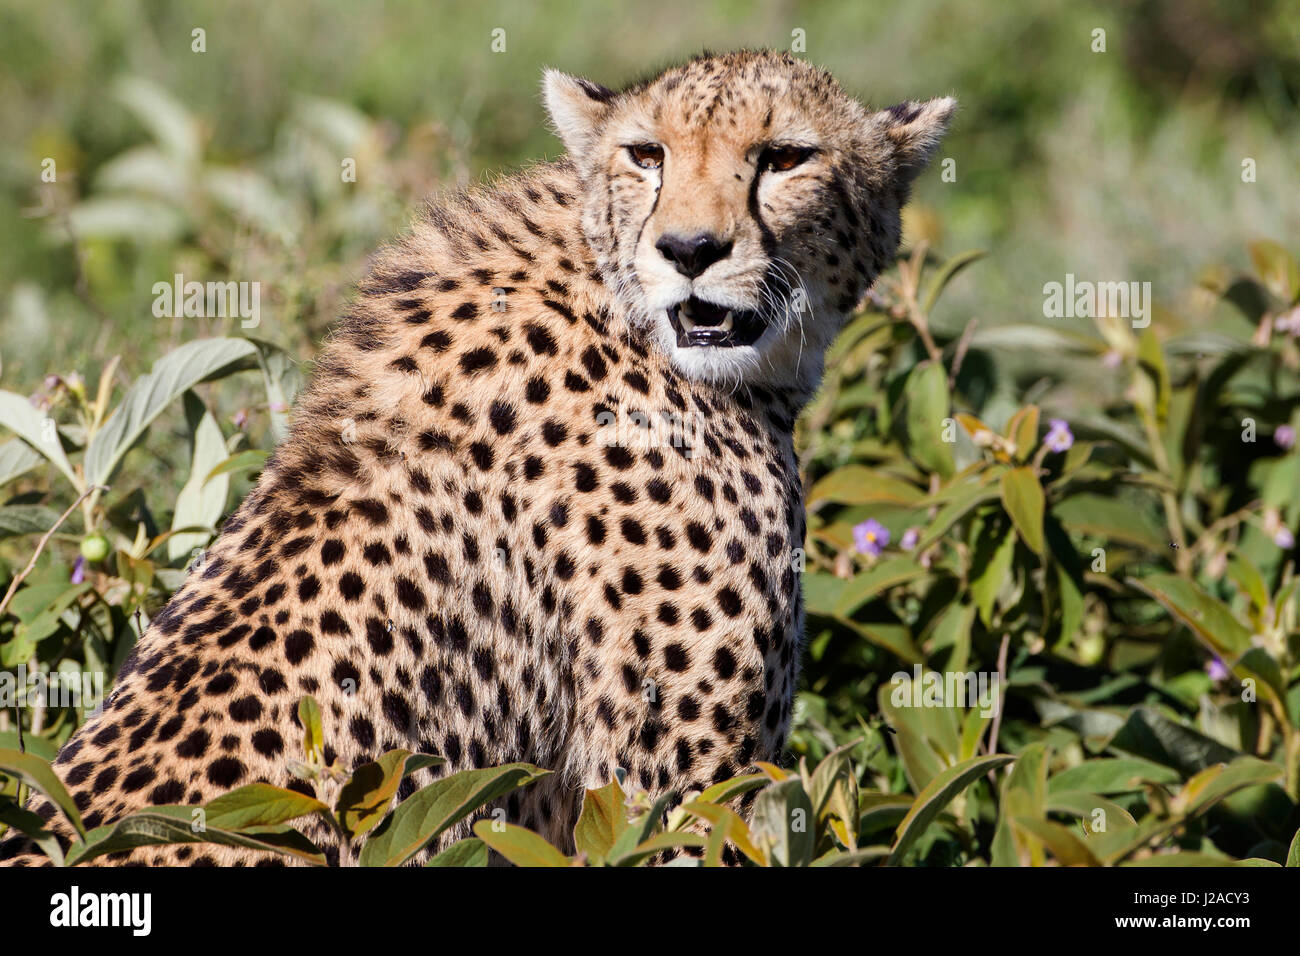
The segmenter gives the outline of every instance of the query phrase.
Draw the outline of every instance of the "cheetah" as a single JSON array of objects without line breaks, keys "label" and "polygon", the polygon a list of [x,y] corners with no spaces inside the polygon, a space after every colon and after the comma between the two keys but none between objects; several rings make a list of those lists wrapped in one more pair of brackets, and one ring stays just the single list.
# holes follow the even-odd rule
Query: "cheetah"
[{"label": "cheetah", "polygon": [[[826,347],[900,245],[900,210],[947,127],[956,103],[947,97],[871,111],[848,96],[828,73],[786,53],[747,51],[700,57],[619,91],[548,69],[543,99],[566,155],[430,205],[400,240],[379,253],[297,406],[291,431],[200,564],[150,624],[121,670],[107,704],[71,737],[54,764],[91,828],[148,805],[202,802],[254,780],[314,792],[286,770],[301,735],[294,706],[303,694],[319,701],[328,742],[324,759],[352,768],[398,746],[447,759],[404,783],[401,797],[440,774],[522,760],[555,772],[500,802],[508,817],[569,851],[584,788],[603,787],[621,767],[630,786],[681,795],[737,774],[757,760],[778,760],[790,722],[804,623],[796,556],[804,538],[803,494],[791,437],[796,417],[820,381]],[[254,850],[201,846],[140,848],[104,862],[242,865],[277,862]],[[11,838],[0,855],[20,864],[40,861],[30,844]],[[329,831],[309,831],[337,864],[341,852]]]}]

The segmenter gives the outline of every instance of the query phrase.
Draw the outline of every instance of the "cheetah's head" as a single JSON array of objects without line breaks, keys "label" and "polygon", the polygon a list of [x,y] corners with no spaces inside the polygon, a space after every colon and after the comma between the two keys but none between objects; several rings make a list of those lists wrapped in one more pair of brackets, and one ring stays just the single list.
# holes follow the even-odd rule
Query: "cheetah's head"
[{"label": "cheetah's head", "polygon": [[900,213],[912,182],[937,146],[956,104],[948,97],[871,112],[846,94],[829,74],[787,54],[749,51],[700,58],[619,92],[555,71],[546,71],[543,89],[549,114],[584,185],[583,228],[615,293],[684,375],[720,383],[756,382],[810,389],[820,379],[824,350],[880,271],[889,264],[900,240]]}]

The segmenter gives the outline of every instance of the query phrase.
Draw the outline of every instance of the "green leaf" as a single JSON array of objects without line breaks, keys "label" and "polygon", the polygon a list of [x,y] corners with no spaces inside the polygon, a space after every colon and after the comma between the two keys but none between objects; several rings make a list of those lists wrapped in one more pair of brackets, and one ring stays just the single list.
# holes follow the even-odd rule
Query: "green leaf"
[{"label": "green leaf", "polygon": [[1099,862],[1087,845],[1071,831],[1059,824],[1043,819],[1015,817],[1011,821],[1011,827],[1041,843],[1062,865],[1071,866],[1083,865],[1090,866],[1099,866]]},{"label": "green leaf", "polygon": [[214,481],[220,477],[247,470],[257,470],[263,468],[271,453],[258,449],[248,449],[225,458],[209,471],[204,479],[205,483]]},{"label": "green leaf", "polygon": [[18,779],[41,793],[62,812],[77,833],[84,837],[86,832],[75,804],[65,787],[48,762],[38,757],[15,750],[0,749],[0,773]]},{"label": "green leaf", "polygon": [[872,567],[854,576],[844,587],[835,609],[835,616],[849,618],[863,605],[890,588],[926,575],[928,571],[909,555],[883,560]]},{"label": "green leaf", "polygon": [[1164,553],[1169,542],[1162,529],[1146,511],[1120,499],[1088,493],[1078,493],[1052,506],[1052,515],[1068,530],[1102,538],[1105,543],[1125,542],[1155,553]]},{"label": "green leaf", "polygon": [[186,806],[158,806],[146,811],[129,815],[112,824],[96,828],[88,833],[84,840],[73,844],[67,855],[68,865],[85,863],[107,854],[144,846],[205,843],[288,854],[309,863],[325,865],[324,855],[299,832],[284,825],[250,828],[242,831],[226,830],[212,825],[196,830],[193,826],[195,808]]},{"label": "green leaf", "polygon": [[[31,405],[26,397],[0,389],[0,425],[10,429],[26,442],[32,451],[37,452],[57,467],[79,491],[85,486],[76,475],[63,449],[57,430],[47,415]],[[31,456],[24,456],[16,449],[9,453],[9,469],[18,468]]]},{"label": "green leaf", "polygon": [[[1017,839],[1018,832],[1013,824],[1014,819],[1046,820],[1047,769],[1050,762],[1049,745],[1035,742],[1024,748],[1020,753],[1016,764],[1001,782],[1001,804],[994,835],[991,861],[994,866],[1019,865],[1023,843]],[[1036,846],[1032,843],[1027,846],[1032,862],[1041,863],[1041,859],[1034,859]]]},{"label": "green leaf", "polygon": [[1091,828],[1096,810],[1104,811],[1107,831],[1114,829],[1136,827],[1136,821],[1126,809],[1113,801],[1090,792],[1070,790],[1051,790],[1046,800],[1045,809],[1052,812],[1065,812],[1077,816]]},{"label": "green leaf", "polygon": [[921,308],[923,313],[928,316],[937,302],[940,295],[950,281],[958,274],[968,266],[985,257],[987,252],[976,249],[972,249],[957,254],[947,259],[941,267],[934,279],[927,288]]},{"label": "green leaf", "polygon": [[126,76],[115,81],[112,90],[114,96],[129,109],[148,130],[155,142],[170,156],[188,165],[195,163],[199,158],[201,150],[201,135],[198,123],[178,100],[161,85],[152,80],[136,76]]},{"label": "green leaf", "polygon": [[1288,709],[1287,683],[1279,662],[1273,658],[1265,648],[1256,646],[1251,648],[1240,658],[1231,664],[1232,671],[1244,680],[1253,679],[1257,688],[1266,697],[1272,697],[1282,709],[1284,714]]},{"label": "green leaf", "polygon": [[400,866],[449,828],[484,805],[510,792],[549,775],[549,771],[524,763],[514,763],[498,767],[463,771],[433,782],[399,804],[380,829],[374,832],[366,842],[359,856],[362,866]]},{"label": "green leaf", "polygon": [[836,469],[817,481],[809,492],[807,502],[810,508],[822,501],[850,505],[885,503],[911,506],[921,503],[925,497],[925,492],[904,480],[858,464],[850,464]]},{"label": "green leaf", "polygon": [[1231,794],[1246,788],[1272,783],[1283,776],[1284,770],[1280,765],[1248,755],[1238,757],[1224,766],[1207,768],[1187,782],[1176,803],[1186,803],[1180,807],[1188,816],[1199,815]]},{"label": "green leaf", "polygon": [[959,760],[965,760],[975,756],[986,731],[992,725],[993,715],[986,716],[976,707],[972,707],[967,713],[962,722],[960,747],[958,755]]},{"label": "green leaf", "polygon": [[[895,742],[903,762],[903,769],[914,790],[922,789],[947,766],[955,762],[960,748],[960,733],[956,723],[956,708],[949,706],[925,706],[924,694],[927,678],[935,675],[923,675],[921,684],[917,685],[912,674],[896,675],[896,679],[881,684],[877,693],[878,705],[886,720],[896,733]],[[920,690],[919,707],[915,695]]]},{"label": "green leaf", "polygon": [[1225,604],[1207,594],[1195,583],[1173,574],[1158,574],[1139,579],[1129,578],[1129,583],[1153,597],[1187,626],[1209,647],[1226,660],[1235,659],[1251,648],[1251,633],[1235,616]]},{"label": "green leaf", "polygon": [[955,524],[972,510],[999,497],[1000,492],[998,488],[981,482],[975,483],[968,481],[959,484],[955,481],[948,489],[939,511],[922,533],[916,549],[918,553],[928,548],[946,533]]},{"label": "green leaf", "polygon": [[1148,327],[1140,334],[1138,354],[1140,368],[1149,377],[1154,398],[1154,412],[1157,420],[1162,426],[1167,419],[1171,387],[1170,378],[1162,349],[1154,329]]},{"label": "green leaf", "polygon": [[905,410],[903,425],[908,454],[917,464],[929,471],[938,473],[945,480],[951,477],[955,470],[951,445],[943,440],[943,423],[949,416],[950,404],[946,371],[941,363],[927,361],[918,365],[909,375],[904,387]]},{"label": "green leaf", "polygon": [[1127,867],[1273,867],[1279,865],[1272,861],[1256,858],[1250,858],[1238,860],[1227,857],[1195,852],[1158,853],[1138,860],[1126,861],[1120,865]]},{"label": "green leaf", "polygon": [[1008,423],[1006,430],[1007,436],[1015,446],[1014,459],[1022,463],[1028,459],[1036,447],[1040,409],[1035,405],[1029,405],[1016,412]]},{"label": "green leaf", "polygon": [[888,856],[890,848],[879,846],[874,846],[852,851],[830,851],[813,861],[809,866],[816,867],[843,867],[858,866],[870,864]]},{"label": "green leaf", "polygon": [[1261,573],[1245,554],[1237,553],[1229,560],[1227,569],[1230,578],[1242,593],[1248,597],[1256,610],[1261,611],[1267,607],[1269,602],[1268,588]]},{"label": "green leaf", "polygon": [[810,613],[830,617],[837,616],[836,608],[848,581],[830,574],[808,571],[802,575],[804,603],[806,610]]},{"label": "green leaf", "polygon": [[1014,554],[1016,537],[1012,530],[1002,522],[988,521],[981,528],[972,559],[972,568],[976,572],[970,584],[970,592],[981,619],[987,627],[991,625],[993,607],[998,593],[1007,580]]},{"label": "green leaf", "polygon": [[1291,868],[1300,867],[1300,829],[1298,829],[1292,840],[1288,850],[1286,861],[1286,867]]},{"label": "green leaf", "polygon": [[1168,718],[1153,707],[1143,705],[1134,708],[1109,742],[1109,746],[1126,753],[1133,754],[1174,768],[1186,775],[1191,775],[1215,763],[1226,763],[1240,755],[1235,751],[1191,728]]},{"label": "green leaf", "polygon": [[[79,597],[92,589],[92,583],[70,584],[61,573],[57,580],[50,583],[51,589],[30,587],[19,590],[10,605],[10,611],[20,620],[14,630],[14,641],[0,649],[0,662],[11,667],[29,659],[37,643],[59,631],[62,617]],[[18,652],[18,648],[27,649],[25,656]],[[38,596],[47,599],[42,602],[35,600]],[[33,601],[19,600],[28,598],[30,592]],[[50,592],[54,593],[53,599],[49,599]]]},{"label": "green leaf", "polygon": [[1099,355],[1106,350],[1106,343],[1094,337],[1053,328],[1041,324],[1012,323],[981,327],[972,335],[971,346],[978,348],[1008,348],[1022,354],[1025,350],[1049,352],[1058,355]]},{"label": "green leaf", "polygon": [[748,826],[740,816],[728,808],[696,800],[682,805],[682,810],[711,824],[712,828],[707,842],[706,861],[708,865],[720,865],[720,857],[724,844],[729,841],[755,864],[766,865],[766,859],[752,841]]},{"label": "green leaf", "polygon": [[288,433],[288,411],[301,384],[301,374],[293,358],[277,346],[258,340],[258,359],[268,400],[272,436],[277,443],[284,440]]},{"label": "green leaf", "polygon": [[295,791],[281,788],[264,783],[254,783],[237,788],[210,801],[204,807],[207,824],[225,830],[242,830],[252,827],[272,826],[315,813],[328,813],[328,807],[319,800]]},{"label": "green leaf", "polygon": [[811,800],[797,777],[769,785],[760,792],[755,802],[749,824],[751,840],[763,851],[771,866],[787,867],[808,865],[812,859],[815,848],[817,826],[816,816]]},{"label": "green leaf", "polygon": [[0,823],[8,826],[29,837],[56,866],[65,866],[65,860],[62,847],[57,837],[47,826],[46,822],[37,814],[20,807],[12,797],[0,795]]},{"label": "green leaf", "polygon": [[404,778],[419,769],[440,765],[446,762],[441,757],[422,754],[413,754],[403,748],[385,752],[377,760],[360,765],[340,790],[335,809],[339,821],[345,831],[354,836],[363,834],[379,823],[388,812],[391,802]]},{"label": "green leaf", "polygon": [[673,791],[666,791],[657,797],[649,809],[631,823],[633,824],[617,838],[610,854],[611,859],[615,858],[649,839],[662,824],[669,805],[673,800],[675,795]]},{"label": "green leaf", "polygon": [[815,813],[820,818],[830,799],[835,782],[843,777],[852,778],[852,765],[851,756],[852,750],[862,741],[856,740],[839,747],[827,754],[818,764],[812,773],[807,792]]},{"label": "green leaf", "polygon": [[626,796],[616,780],[598,790],[586,790],[580,815],[574,829],[575,848],[578,852],[585,853],[592,862],[598,863],[606,858],[620,836],[630,827],[625,804]]},{"label": "green leaf", "polygon": [[320,710],[318,705],[314,698],[308,695],[300,699],[298,707],[298,714],[299,722],[304,731],[303,747],[305,759],[309,762],[321,760],[324,747],[324,740]]},{"label": "green leaf", "polygon": [[525,828],[512,824],[483,820],[474,825],[474,833],[487,845],[518,867],[566,867],[570,865],[570,859],[542,837]]},{"label": "green leaf", "polygon": [[192,527],[215,528],[223,516],[230,483],[228,477],[223,475],[214,481],[207,480],[209,474],[226,456],[225,440],[215,418],[192,392],[186,392],[184,402],[193,442],[191,465],[188,480],[178,493],[171,528],[174,533],[167,543],[167,558],[172,561],[188,556],[194,549],[202,548],[212,537],[211,532],[179,533],[180,529]]},{"label": "green leaf", "polygon": [[454,867],[458,868],[469,867],[478,868],[487,867],[489,862],[489,847],[477,837],[469,837],[456,842],[430,859],[424,866],[429,867]]},{"label": "green leaf", "polygon": [[706,846],[708,841],[698,834],[680,832],[654,834],[627,852],[616,857],[611,857],[610,862],[614,865],[622,867],[634,866],[655,855],[664,851],[688,847],[702,848]]},{"label": "green leaf", "polygon": [[19,438],[13,438],[0,444],[0,486],[27,472],[46,459],[43,455]]},{"label": "green leaf", "polygon": [[1068,791],[1083,791],[1099,794],[1113,794],[1133,792],[1142,789],[1143,784],[1149,782],[1165,785],[1176,784],[1180,778],[1176,772],[1167,767],[1150,761],[1134,758],[1096,758],[1086,760],[1051,777],[1048,782],[1048,793],[1053,794]]},{"label": "green leaf", "polygon": [[[171,243],[179,240],[186,228],[186,216],[172,203],[144,196],[117,195],[113,196],[93,196],[74,205],[68,212],[68,221],[72,233],[80,240],[122,240],[138,243]],[[50,227],[46,234],[52,242],[69,242],[68,229]]]},{"label": "green leaf", "polygon": [[759,773],[733,777],[710,786],[701,793],[698,799],[702,801],[717,804],[725,804],[734,798],[764,785],[770,779],[764,774]]},{"label": "green leaf", "polygon": [[60,517],[59,513],[42,505],[22,504],[0,507],[0,539],[35,534],[42,534],[54,526]]},{"label": "green leaf", "polygon": [[256,346],[247,340],[238,338],[199,339],[182,345],[158,360],[150,372],[137,380],[128,391],[119,405],[90,440],[84,459],[84,468],[89,483],[108,484],[123,457],[149,426],[174,400],[199,383],[233,369],[259,353]]},{"label": "green leaf", "polygon": [[1284,246],[1273,240],[1265,240],[1251,242],[1248,247],[1251,258],[1258,275],[1270,292],[1288,304],[1300,297],[1300,266]]},{"label": "green leaf", "polygon": [[1000,486],[1002,502],[1021,537],[1029,548],[1041,556],[1044,552],[1045,543],[1043,527],[1045,500],[1044,493],[1032,467],[1020,467],[1007,471],[1002,475]]},{"label": "green leaf", "polygon": [[1014,756],[1000,754],[970,759],[947,768],[935,777],[918,795],[907,815],[899,825],[896,840],[887,862],[888,865],[900,865],[906,853],[949,802],[980,777],[1015,760]]}]

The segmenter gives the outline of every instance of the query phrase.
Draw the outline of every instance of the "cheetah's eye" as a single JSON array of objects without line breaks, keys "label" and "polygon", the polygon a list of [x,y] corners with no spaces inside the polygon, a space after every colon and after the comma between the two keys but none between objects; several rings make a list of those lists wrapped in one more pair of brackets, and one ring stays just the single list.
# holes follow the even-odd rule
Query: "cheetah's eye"
[{"label": "cheetah's eye", "polygon": [[814,148],[791,145],[774,145],[764,149],[759,158],[758,165],[760,172],[773,171],[788,171],[802,164],[815,152]]},{"label": "cheetah's eye", "polygon": [[626,147],[631,158],[638,166],[648,169],[656,169],[662,165],[664,158],[664,151],[661,145],[653,143],[633,144]]}]

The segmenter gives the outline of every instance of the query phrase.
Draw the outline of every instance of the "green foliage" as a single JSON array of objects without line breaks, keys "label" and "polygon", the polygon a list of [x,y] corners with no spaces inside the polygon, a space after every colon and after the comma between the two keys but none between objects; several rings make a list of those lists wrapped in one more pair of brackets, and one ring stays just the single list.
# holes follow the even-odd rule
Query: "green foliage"
[{"label": "green foliage", "polygon": [[[92,395],[79,373],[51,377],[50,391],[32,399],[0,390],[0,425],[15,433],[5,447],[19,443],[24,454],[11,454],[8,496],[0,505],[0,527],[11,541],[51,533],[51,547],[39,550],[31,568],[8,570],[10,592],[0,610],[0,668],[11,671],[22,665],[45,681],[93,689],[95,678],[104,690],[151,616],[172,595],[226,514],[232,484],[225,463],[246,461],[246,433],[238,428],[227,438],[198,392],[239,373],[260,372],[265,393],[291,396],[297,378],[286,371],[276,380],[267,372],[281,352],[272,345],[243,337],[193,340],[162,357],[115,400],[116,359],[107,364]],[[139,472],[121,475],[122,466],[166,412],[183,405],[185,434],[192,451],[188,476],[169,514],[156,515],[149,506]],[[77,706],[93,706],[94,702],[68,699],[59,706],[38,705],[33,726],[55,745],[69,736],[78,721]],[[50,481],[39,491],[28,476],[44,461]],[[12,729],[0,741],[14,743]],[[57,507],[38,502],[47,496]]]},{"label": "green foliage", "polygon": [[[1169,316],[1140,334],[1112,316],[1071,342],[1127,384],[1090,414],[1035,402],[1011,407],[983,390],[976,374],[1008,346],[1058,348],[1054,338],[934,334],[925,309],[973,254],[938,263],[920,246],[881,285],[833,347],[825,385],[798,426],[810,515],[804,579],[810,646],[791,745],[799,760],[792,770],[766,764],[673,803],[628,788],[624,777],[586,795],[570,853],[484,809],[549,772],[523,763],[451,774],[396,802],[400,781],[442,758],[396,749],[352,771],[323,764],[327,732],[313,699],[301,700],[302,756],[287,768],[332,797],[327,802],[257,783],[198,807],[155,807],[88,832],[47,761],[80,721],[81,708],[18,709],[28,752],[0,751],[0,824],[30,834],[56,863],[79,864],[130,847],[192,841],[255,848],[318,864],[325,858],[302,829],[304,820],[329,827],[361,866],[409,864],[451,829],[478,817],[469,835],[429,859],[428,866],[485,865],[494,855],[522,866],[722,864],[727,847],[744,866],[1293,863],[1300,768],[1300,651],[1293,536],[1300,519],[1300,454],[1285,433],[1300,424],[1300,349],[1289,323],[1300,297],[1296,263],[1280,246],[1256,244],[1254,275],[1211,274],[1204,288],[1250,319],[1236,335],[1210,340]],[[91,397],[79,376],[61,378],[39,409],[17,395],[0,394],[0,421],[16,435],[0,451],[16,491],[0,515],[12,546],[55,532],[4,604],[0,660],[70,676],[115,669],[149,617],[181,582],[190,551],[168,543],[206,544],[232,497],[266,457],[238,428],[229,438],[201,393],[231,375],[259,371],[267,402],[293,397],[275,348],[250,339],[197,340],[165,356],[116,401],[112,363]],[[171,516],[144,507],[132,463],[171,409],[188,437],[190,465]],[[47,795],[78,833],[66,852],[21,800],[29,787]]]},{"label": "green foliage", "polygon": [[[1096,335],[1074,334],[1064,341],[1118,381],[1102,396],[1053,407],[1050,379],[1035,384],[1039,400],[1018,406],[989,391],[980,374],[1010,348],[1060,350],[1062,338],[1008,324],[983,337],[973,325],[951,339],[933,332],[921,302],[971,255],[938,262],[921,246],[876,288],[871,310],[851,322],[833,348],[825,386],[800,422],[810,517],[804,579],[811,655],[792,744],[798,753],[817,758],[860,729],[869,735],[852,753],[865,764],[858,785],[874,810],[923,820],[923,799],[962,777],[957,768],[1001,748],[1020,757],[1013,769],[971,774],[950,820],[941,816],[890,862],[1113,864],[1189,850],[1188,860],[1262,857],[1281,864],[1294,837],[1300,784],[1300,637],[1294,555],[1300,512],[1300,454],[1293,437],[1300,420],[1300,285],[1295,258],[1268,242],[1251,245],[1254,274],[1207,273],[1200,290],[1240,316],[1214,339],[1166,312],[1148,329],[1106,314],[1094,320]],[[862,722],[863,702],[875,697],[886,727]],[[917,795],[910,810],[882,796],[907,791]]]}]

